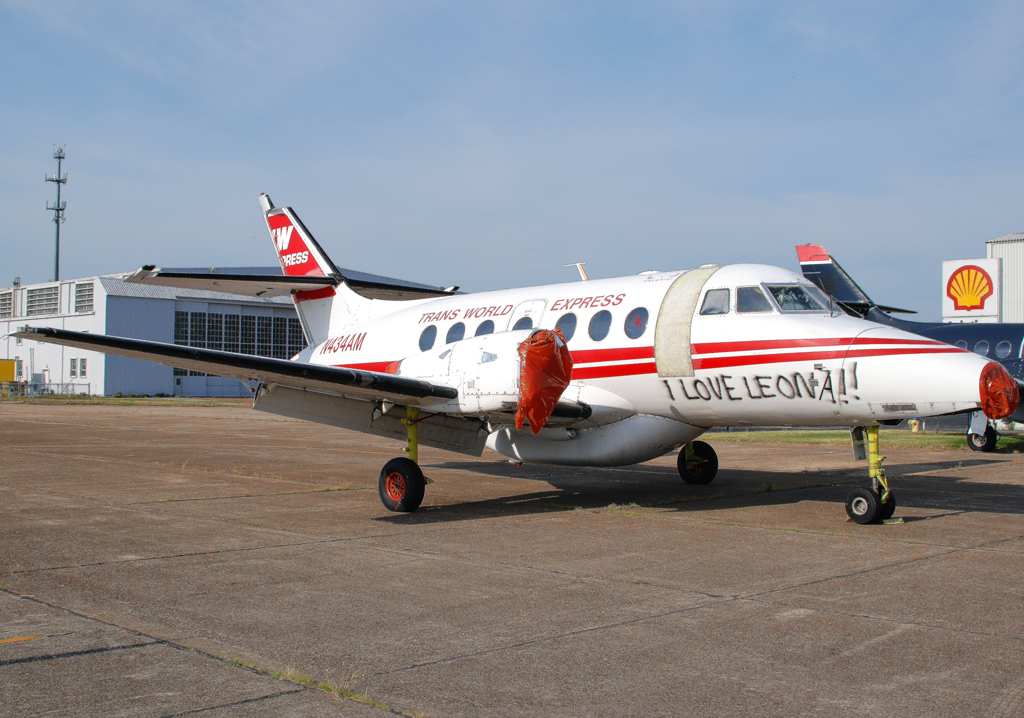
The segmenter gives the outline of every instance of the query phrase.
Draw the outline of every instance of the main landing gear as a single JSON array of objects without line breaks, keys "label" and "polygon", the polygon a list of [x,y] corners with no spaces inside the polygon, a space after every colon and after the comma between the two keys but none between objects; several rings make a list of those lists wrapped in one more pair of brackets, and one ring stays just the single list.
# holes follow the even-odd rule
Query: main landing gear
[{"label": "main landing gear", "polygon": [[718,460],[717,455],[713,448],[705,442],[699,441],[693,441],[687,443],[680,451],[677,460],[677,469],[682,479],[689,484],[708,484],[715,478],[718,468]]},{"label": "main landing gear", "polygon": [[985,429],[983,434],[967,433],[967,444],[972,450],[984,452],[990,452],[994,450],[998,439],[998,434],[992,426],[988,425]]},{"label": "main landing gear", "polygon": [[851,520],[859,524],[867,524],[884,521],[893,517],[896,506],[896,500],[888,485],[888,480],[881,465],[885,457],[880,456],[878,438],[880,427],[874,426],[853,428],[853,439],[856,458],[866,458],[862,456],[865,433],[867,441],[867,458],[869,462],[869,474],[872,480],[872,488],[856,488],[846,498],[846,512]]},{"label": "main landing gear", "polygon": [[401,421],[407,428],[408,441],[406,449],[408,456],[392,459],[385,464],[379,475],[378,490],[382,503],[388,510],[396,512],[411,512],[417,509],[423,500],[426,484],[430,481],[425,478],[418,464],[418,434],[419,408],[407,407],[407,417]]}]

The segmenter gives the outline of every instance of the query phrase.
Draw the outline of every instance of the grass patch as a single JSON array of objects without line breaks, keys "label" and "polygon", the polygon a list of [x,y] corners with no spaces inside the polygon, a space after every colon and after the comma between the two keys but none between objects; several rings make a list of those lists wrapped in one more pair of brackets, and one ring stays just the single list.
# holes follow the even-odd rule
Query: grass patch
[{"label": "grass patch", "polygon": [[[716,432],[704,436],[718,443],[758,443],[780,445],[796,444],[830,446],[850,448],[850,432],[843,430],[795,430],[791,431],[742,431]],[[954,432],[924,432],[916,433],[904,430],[887,430],[883,428],[879,435],[883,453],[886,448],[914,448],[970,451],[964,433]],[[1024,451],[1024,435],[1006,433],[1002,435],[996,447],[996,453],[1011,453]]]},{"label": "grass patch", "polygon": [[142,397],[85,396],[63,395],[43,395],[41,396],[10,396],[0,398],[0,403],[17,404],[70,405],[105,406],[180,406],[199,407],[232,406],[249,406],[253,399],[227,397],[223,398],[173,397]]}]

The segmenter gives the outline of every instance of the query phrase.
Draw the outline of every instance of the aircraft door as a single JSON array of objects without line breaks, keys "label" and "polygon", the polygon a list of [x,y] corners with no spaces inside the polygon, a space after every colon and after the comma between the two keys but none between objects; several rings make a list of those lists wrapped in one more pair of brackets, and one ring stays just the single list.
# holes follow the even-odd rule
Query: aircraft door
[{"label": "aircraft door", "polygon": [[654,341],[656,365],[659,377],[683,377],[694,376],[691,355],[690,329],[698,298],[706,282],[720,268],[719,264],[705,267],[685,272],[674,281],[665,295],[658,314]]},{"label": "aircraft door", "polygon": [[509,325],[505,328],[510,331],[521,329],[535,328],[539,326],[540,318],[544,311],[546,306],[546,301],[542,299],[523,301],[515,308],[509,320]]}]

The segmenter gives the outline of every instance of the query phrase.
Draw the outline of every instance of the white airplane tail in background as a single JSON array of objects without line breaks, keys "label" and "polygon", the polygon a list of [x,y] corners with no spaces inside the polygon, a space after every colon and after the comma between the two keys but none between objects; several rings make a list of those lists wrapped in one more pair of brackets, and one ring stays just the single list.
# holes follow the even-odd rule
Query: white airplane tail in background
[{"label": "white airplane tail in background", "polygon": [[275,208],[269,196],[261,193],[260,202],[281,267],[285,275],[291,277],[325,277],[333,280],[335,286],[292,292],[295,306],[310,343],[316,345],[355,320],[359,312],[366,310],[361,305],[370,301],[346,290],[343,276],[290,207]]}]

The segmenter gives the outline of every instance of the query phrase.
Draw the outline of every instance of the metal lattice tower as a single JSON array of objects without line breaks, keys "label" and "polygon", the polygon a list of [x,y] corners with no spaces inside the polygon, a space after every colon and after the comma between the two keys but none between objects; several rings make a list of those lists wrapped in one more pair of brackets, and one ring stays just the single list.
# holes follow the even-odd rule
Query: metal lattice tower
[{"label": "metal lattice tower", "polygon": [[45,181],[55,183],[57,190],[56,204],[47,204],[47,211],[54,211],[55,233],[55,252],[54,281],[59,281],[60,226],[67,220],[64,215],[66,203],[61,201],[61,186],[67,182],[67,172],[61,177],[61,163],[65,156],[64,147],[58,147],[54,153],[54,157],[58,163],[58,169],[55,175],[45,177]]}]

